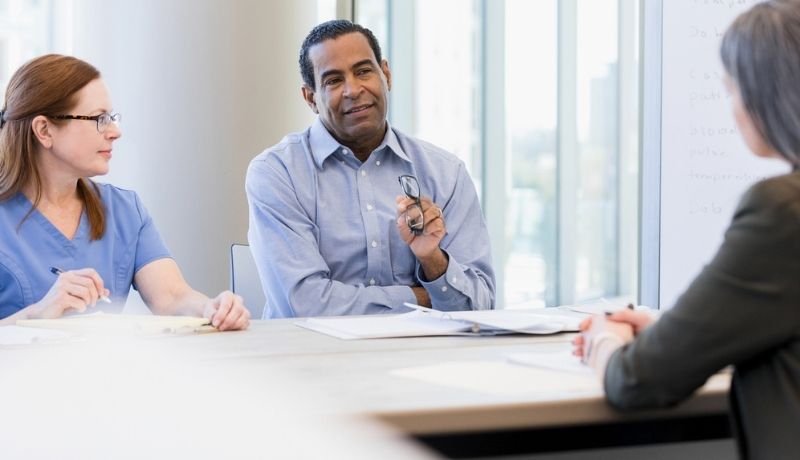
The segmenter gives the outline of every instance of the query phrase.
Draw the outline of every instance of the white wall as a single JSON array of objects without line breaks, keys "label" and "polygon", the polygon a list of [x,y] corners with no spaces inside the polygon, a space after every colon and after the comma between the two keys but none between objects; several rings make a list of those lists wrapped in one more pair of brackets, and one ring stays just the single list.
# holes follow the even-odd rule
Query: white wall
[{"label": "white wall", "polygon": [[297,56],[303,38],[316,22],[316,0],[74,0],[74,54],[94,64],[104,75],[112,95],[115,110],[123,114],[123,137],[116,143],[109,176],[100,179],[138,192],[191,285],[211,295],[228,287],[228,247],[233,242],[246,242],[248,215],[244,186],[245,171],[251,157],[279,141],[286,133],[306,128],[313,116],[301,98]]}]

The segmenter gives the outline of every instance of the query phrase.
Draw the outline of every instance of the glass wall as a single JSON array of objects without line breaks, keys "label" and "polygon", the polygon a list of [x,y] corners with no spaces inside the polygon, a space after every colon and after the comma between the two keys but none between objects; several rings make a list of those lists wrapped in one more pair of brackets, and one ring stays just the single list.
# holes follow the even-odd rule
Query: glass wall
[{"label": "glass wall", "polygon": [[[482,37],[481,2],[474,0],[411,0],[402,2],[373,1],[357,2],[355,14],[358,22],[370,28],[379,40],[393,72],[393,84],[389,121],[403,130],[446,149],[462,159],[480,187],[481,167],[481,45]],[[443,17],[447,17],[447,28],[439,27]]]},{"label": "glass wall", "polygon": [[557,263],[557,181],[558,75],[557,32],[558,15],[557,0],[507,0],[505,4],[505,115],[508,158],[510,165],[510,193],[507,197],[506,220],[506,244],[504,258],[495,255],[496,262],[505,264],[505,280],[497,286],[504,288],[506,306],[542,306],[556,303]]},{"label": "glass wall", "polygon": [[619,213],[618,208],[618,102],[618,0],[579,0],[577,11],[576,64],[577,140],[578,150],[576,235],[575,298],[579,300],[597,298],[618,292],[619,272],[617,266]]},{"label": "glass wall", "polygon": [[[605,297],[636,297],[638,248],[637,217],[638,198],[627,191],[635,190],[638,171],[638,2],[622,0],[423,0],[396,2],[387,0],[356,0],[354,20],[376,31],[394,74],[390,113],[392,125],[449,150],[464,160],[481,193],[485,214],[495,216],[489,226],[493,241],[501,241],[492,248],[498,275],[498,307],[508,309],[590,301]],[[500,124],[500,142],[488,132]],[[485,98],[502,93],[504,105]],[[503,184],[497,187],[482,187],[489,182]]]}]

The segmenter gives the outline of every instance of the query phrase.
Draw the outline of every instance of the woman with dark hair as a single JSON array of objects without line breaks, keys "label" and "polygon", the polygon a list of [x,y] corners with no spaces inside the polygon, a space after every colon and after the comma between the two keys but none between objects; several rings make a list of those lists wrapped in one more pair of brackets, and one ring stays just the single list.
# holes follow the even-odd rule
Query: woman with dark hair
[{"label": "woman with dark hair", "polygon": [[644,312],[620,311],[605,319],[586,319],[581,326],[583,333],[573,341],[575,352],[603,376],[608,401],[617,408],[632,409],[671,406],[686,398],[716,372],[731,364],[735,368],[730,395],[733,424],[742,458],[784,459],[800,457],[800,170],[800,15],[800,3],[796,0],[771,0],[756,5],[736,19],[724,35],[720,54],[727,74],[725,83],[731,95],[734,118],[748,147],[756,156],[780,158],[792,167],[793,172],[756,183],[743,196],[717,254],[671,308],[656,321]]},{"label": "woman with dark hair", "polygon": [[104,299],[121,309],[133,284],[154,313],[206,317],[221,330],[246,329],[249,323],[249,314],[240,297],[226,291],[211,299],[190,288],[163,242],[148,213],[134,192],[91,181],[92,176],[107,174],[112,154],[112,145],[121,135],[119,114],[113,113],[109,93],[98,71],[88,63],[70,56],[46,55],[25,63],[11,78],[0,115],[0,324],[12,324],[20,319],[58,317],[69,311],[82,312]]}]

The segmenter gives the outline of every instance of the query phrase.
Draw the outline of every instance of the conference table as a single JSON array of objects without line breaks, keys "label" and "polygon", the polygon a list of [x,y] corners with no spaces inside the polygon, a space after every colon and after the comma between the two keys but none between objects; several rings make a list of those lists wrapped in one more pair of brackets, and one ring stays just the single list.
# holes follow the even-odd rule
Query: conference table
[{"label": "conference table", "polygon": [[[326,427],[365,423],[390,428],[375,438],[397,443],[398,454],[408,447],[414,456],[474,457],[598,448],[608,446],[729,438],[727,419],[729,374],[716,374],[688,401],[669,409],[623,413],[611,408],[604,400],[601,384],[596,377],[510,363],[511,355],[533,352],[567,355],[574,332],[548,335],[456,336],[342,340],[297,326],[294,319],[252,321],[247,331],[175,335],[126,341],[125,350],[107,337],[70,343],[0,348],[0,369],[23,368],[20,363],[51,362],[55,354],[62,357],[59,362],[104,351],[104,357],[91,356],[79,369],[95,369],[94,362],[103,361],[104,371],[83,381],[112,381],[132,393],[161,394],[158,375],[170,375],[179,380],[172,397],[190,399],[181,388],[194,388],[211,407],[224,407],[226,402],[243,407],[244,414],[219,413],[215,417],[226,419],[226,427],[240,425],[244,437],[258,438],[272,426],[289,434],[306,433],[321,419]],[[76,366],[71,365],[56,376],[39,377],[30,368],[15,374],[31,380],[74,378]],[[108,367],[120,360],[114,356],[125,356],[123,370],[116,374]],[[0,383],[0,391],[18,391],[29,386],[6,388]],[[175,405],[174,398],[160,404]],[[284,413],[275,408],[285,405]]]}]

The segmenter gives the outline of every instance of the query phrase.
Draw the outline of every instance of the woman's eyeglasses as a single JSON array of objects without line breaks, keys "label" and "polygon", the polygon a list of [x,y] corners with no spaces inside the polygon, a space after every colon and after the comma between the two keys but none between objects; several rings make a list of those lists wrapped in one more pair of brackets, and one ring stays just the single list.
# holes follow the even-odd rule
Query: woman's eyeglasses
[{"label": "woman's eyeglasses", "polygon": [[111,123],[119,124],[121,120],[121,114],[117,113],[107,113],[105,112],[95,116],[73,115],[58,115],[52,116],[49,118],[58,119],[90,120],[96,122],[98,132],[103,134]]}]

